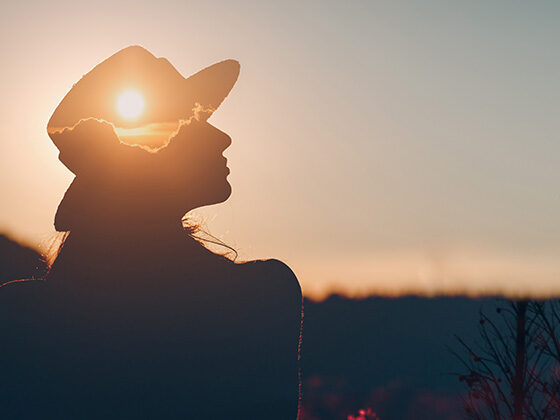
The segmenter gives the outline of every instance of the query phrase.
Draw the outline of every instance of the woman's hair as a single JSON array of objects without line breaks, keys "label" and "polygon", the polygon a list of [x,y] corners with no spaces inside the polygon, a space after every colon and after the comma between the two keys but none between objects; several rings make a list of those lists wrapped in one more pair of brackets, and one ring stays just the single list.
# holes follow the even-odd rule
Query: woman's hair
[{"label": "woman's hair", "polygon": [[[227,244],[220,239],[209,233],[207,229],[204,227],[205,223],[204,220],[196,219],[191,212],[183,216],[181,221],[183,228],[187,235],[215,254],[236,262],[238,257],[238,253],[235,248]],[[218,250],[210,248],[212,245],[227,249],[225,253],[218,252]]]}]

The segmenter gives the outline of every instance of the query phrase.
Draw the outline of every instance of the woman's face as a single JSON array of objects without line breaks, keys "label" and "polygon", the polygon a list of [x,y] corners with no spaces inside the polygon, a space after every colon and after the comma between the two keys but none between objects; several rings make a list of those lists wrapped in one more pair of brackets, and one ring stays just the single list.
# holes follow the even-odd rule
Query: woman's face
[{"label": "woman's face", "polygon": [[222,202],[228,199],[231,193],[231,187],[227,179],[230,170],[227,166],[227,160],[222,153],[231,145],[231,138],[225,133],[208,123],[194,120],[189,124],[183,125],[167,147],[161,150],[156,154],[158,171],[162,175],[160,188],[164,196],[160,197],[171,206],[176,208],[176,212],[181,216],[188,211],[198,207]]},{"label": "woman's face", "polygon": [[183,125],[167,146],[154,153],[120,143],[110,124],[94,120],[81,121],[74,129],[65,132],[54,140],[66,144],[59,158],[80,177],[88,180],[87,184],[89,189],[87,201],[126,215],[136,214],[139,219],[156,220],[179,219],[187,212],[198,207],[219,203],[228,199],[231,193],[231,187],[227,180],[229,169],[223,153],[231,143],[231,137],[208,123],[194,120],[189,124]]}]

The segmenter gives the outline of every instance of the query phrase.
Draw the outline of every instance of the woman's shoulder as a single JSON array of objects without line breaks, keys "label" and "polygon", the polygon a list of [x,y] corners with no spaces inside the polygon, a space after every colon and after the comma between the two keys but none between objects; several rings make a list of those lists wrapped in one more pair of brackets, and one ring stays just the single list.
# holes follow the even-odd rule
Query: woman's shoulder
[{"label": "woman's shoulder", "polygon": [[0,306],[13,305],[20,305],[26,302],[30,302],[38,298],[42,298],[46,291],[46,281],[39,279],[23,279],[19,280],[15,280],[4,283],[0,285]]},{"label": "woman's shoulder", "polygon": [[302,294],[301,287],[297,277],[289,266],[283,262],[277,259],[269,259],[265,260],[255,260],[237,264],[236,265],[242,272],[253,280],[254,285],[260,289],[262,288],[271,292],[278,298],[283,297],[290,298],[301,304]]},{"label": "woman's shoulder", "polygon": [[22,326],[33,324],[38,320],[42,319],[44,314],[44,310],[49,299],[46,299],[46,284],[45,280],[30,279],[11,281],[0,285],[0,329],[4,335],[10,331],[17,332]]},{"label": "woman's shoulder", "polygon": [[16,294],[21,293],[33,293],[38,292],[45,289],[46,281],[42,279],[30,278],[32,279],[21,279],[9,281],[0,284],[0,295]]},{"label": "woman's shoulder", "polygon": [[277,259],[261,259],[257,260],[253,260],[235,264],[238,267],[250,272],[267,275],[277,279],[282,279],[285,281],[299,284],[297,277],[289,266],[283,262]]}]

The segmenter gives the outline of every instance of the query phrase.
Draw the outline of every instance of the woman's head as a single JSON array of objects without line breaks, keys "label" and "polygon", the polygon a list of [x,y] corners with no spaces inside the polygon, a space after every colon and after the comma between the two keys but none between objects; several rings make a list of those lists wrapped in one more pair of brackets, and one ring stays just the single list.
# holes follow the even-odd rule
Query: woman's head
[{"label": "woman's head", "polygon": [[[141,47],[128,47],[113,55],[85,75],[64,98],[49,121],[48,134],[60,151],[60,159],[76,176],[59,207],[55,221],[56,229],[64,231],[99,223],[120,227],[124,221],[157,224],[164,220],[179,220],[188,211],[198,207],[223,202],[230,196],[232,190],[226,178],[229,172],[223,152],[231,143],[230,137],[206,121],[229,93],[239,75],[239,62],[227,60],[209,67],[186,79],[181,76],[166,59],[157,58]],[[115,113],[115,99],[119,90],[134,85],[146,94],[146,110],[137,120],[124,120]],[[141,138],[154,138],[153,133],[161,133],[171,129],[163,138],[169,140],[150,149],[138,146],[133,137],[138,130]]]}]

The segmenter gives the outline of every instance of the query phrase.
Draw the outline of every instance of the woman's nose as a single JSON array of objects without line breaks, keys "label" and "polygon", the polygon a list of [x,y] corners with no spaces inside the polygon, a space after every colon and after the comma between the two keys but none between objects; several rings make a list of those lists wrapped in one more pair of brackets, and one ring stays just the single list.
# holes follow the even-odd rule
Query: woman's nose
[{"label": "woman's nose", "polygon": [[216,128],[213,136],[213,142],[220,152],[222,152],[230,146],[232,142],[232,140],[230,136],[224,132]]},{"label": "woman's nose", "polygon": [[231,137],[229,135],[210,124],[206,122],[200,126],[203,130],[199,132],[202,140],[200,144],[212,150],[217,150],[221,153],[231,145],[232,141]]}]

